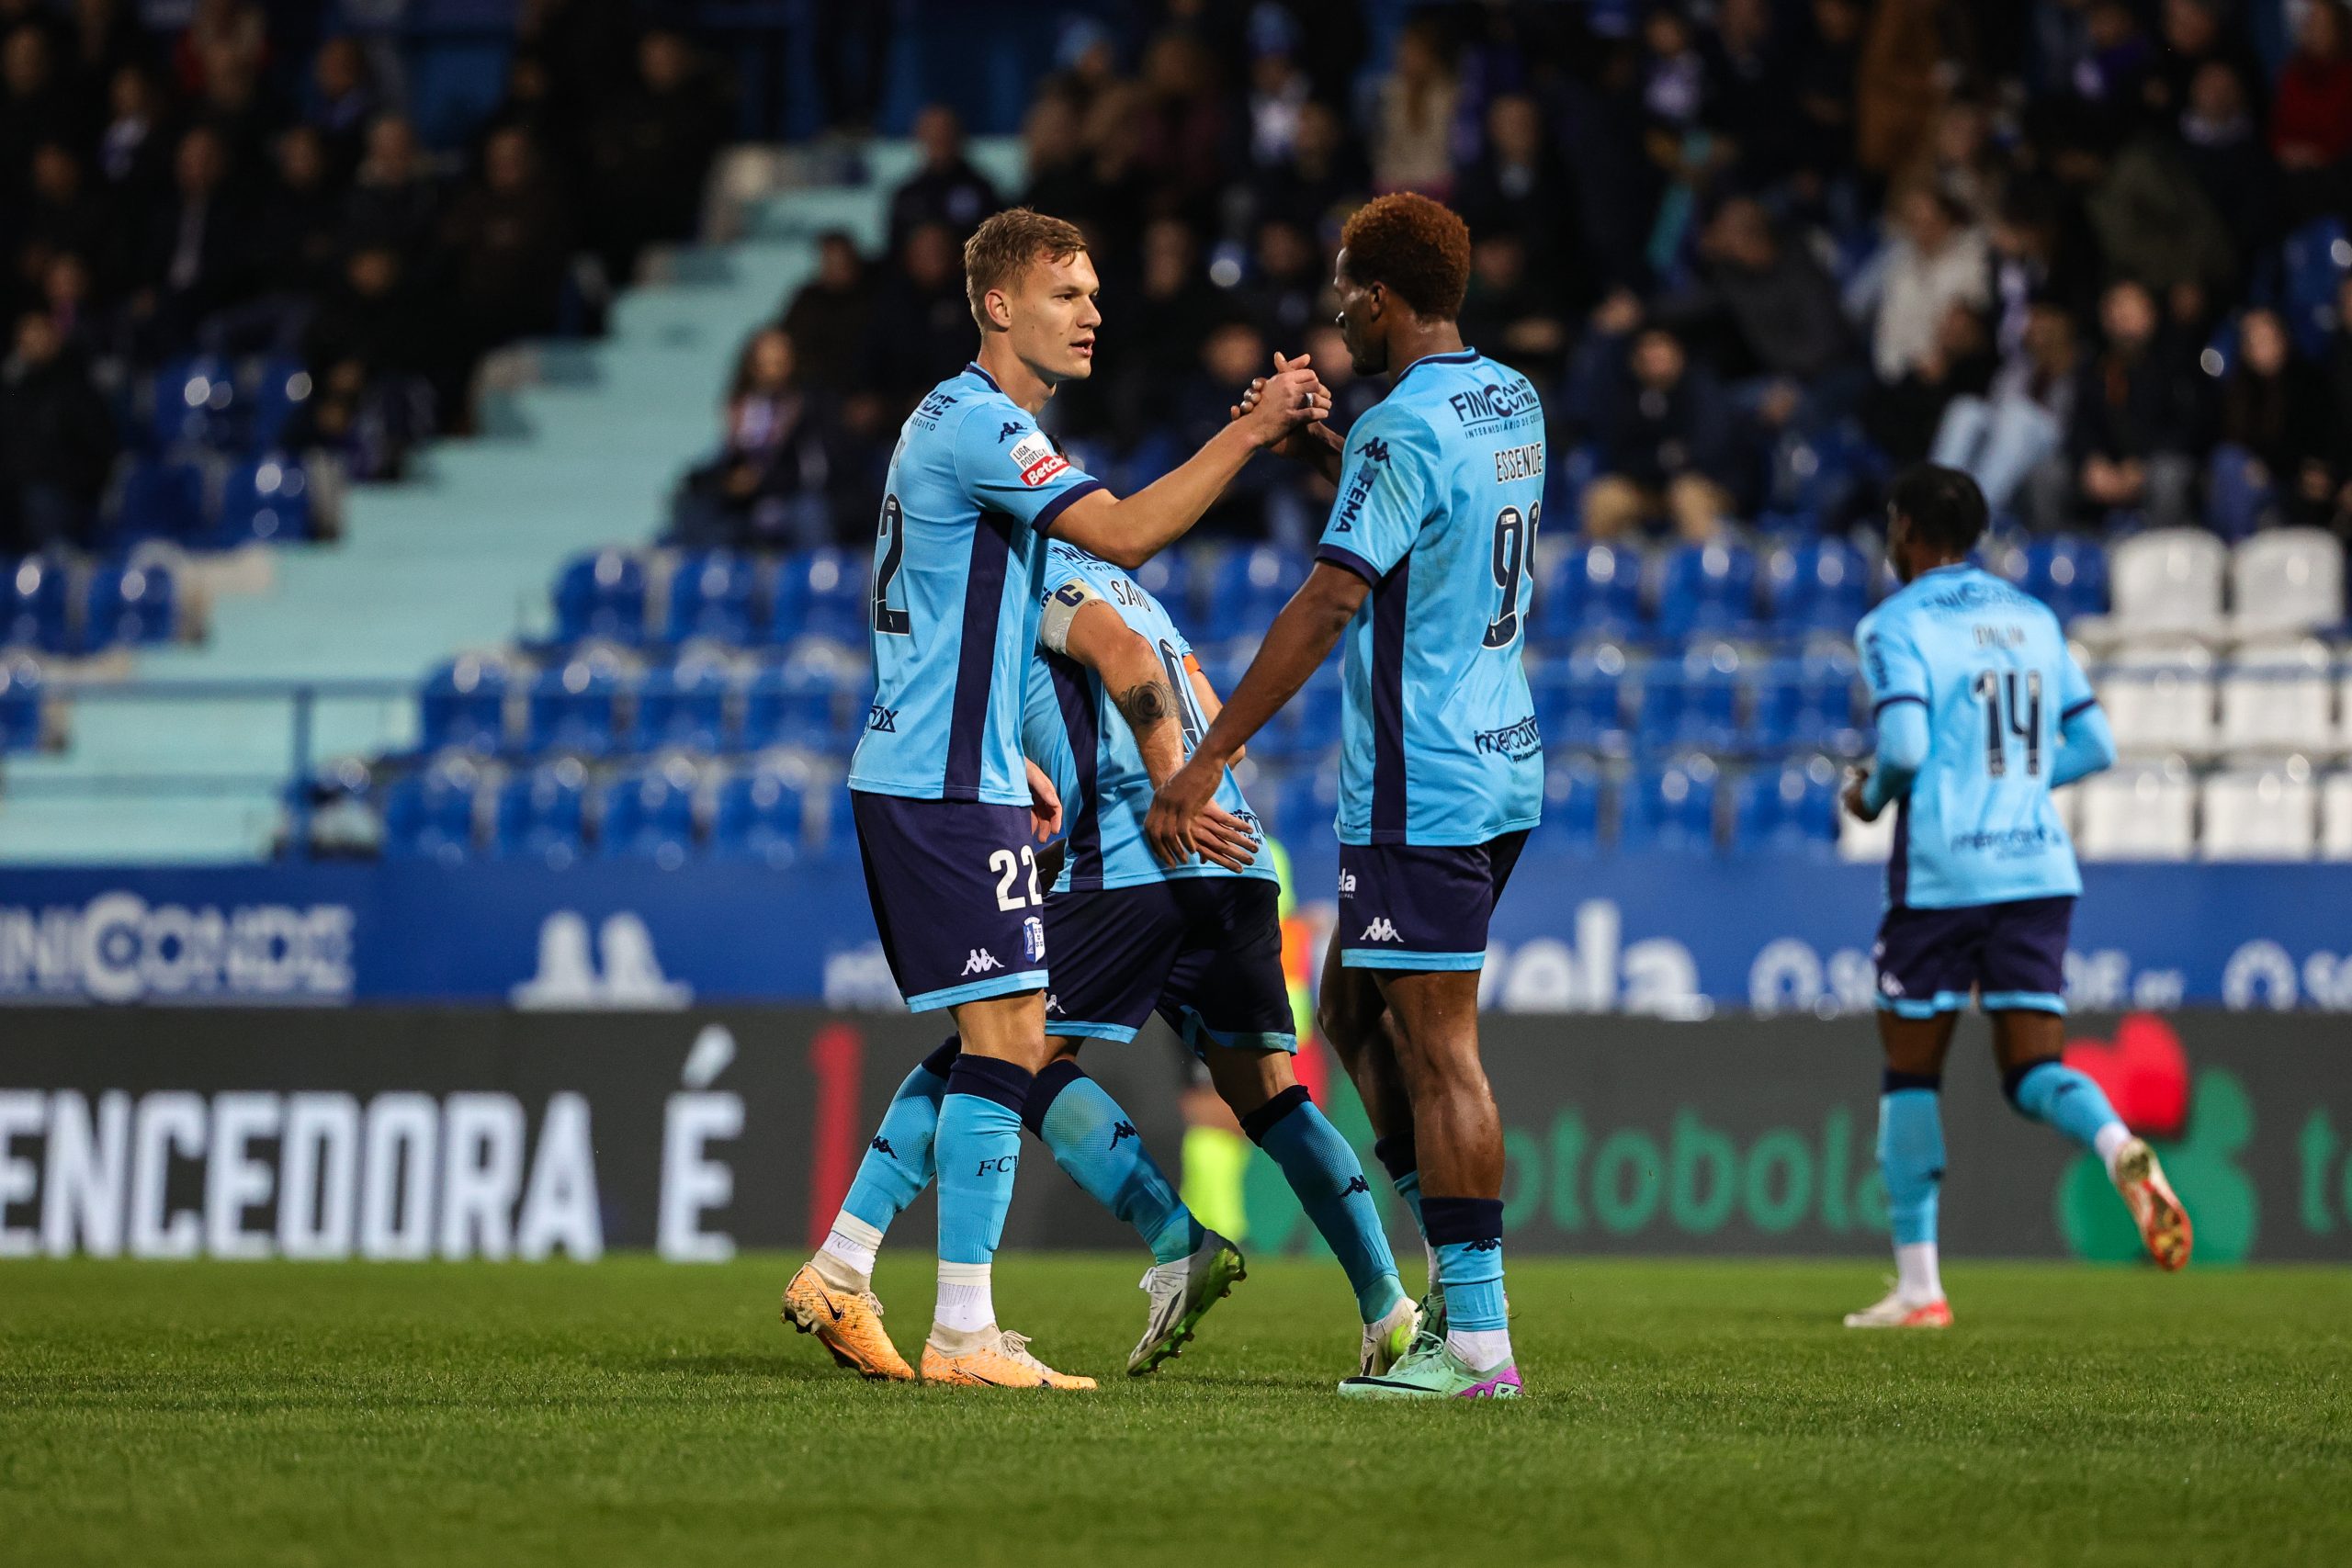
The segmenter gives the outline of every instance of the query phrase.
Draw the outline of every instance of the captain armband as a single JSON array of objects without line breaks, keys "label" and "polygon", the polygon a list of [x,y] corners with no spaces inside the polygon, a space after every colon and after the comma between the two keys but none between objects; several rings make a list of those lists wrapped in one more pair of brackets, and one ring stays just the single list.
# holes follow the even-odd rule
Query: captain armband
[{"label": "captain armband", "polygon": [[1079,612],[1089,603],[1109,603],[1102,595],[1081,581],[1072,580],[1056,589],[1045,598],[1039,630],[1039,642],[1046,650],[1057,654],[1068,654],[1067,643],[1071,626]]}]

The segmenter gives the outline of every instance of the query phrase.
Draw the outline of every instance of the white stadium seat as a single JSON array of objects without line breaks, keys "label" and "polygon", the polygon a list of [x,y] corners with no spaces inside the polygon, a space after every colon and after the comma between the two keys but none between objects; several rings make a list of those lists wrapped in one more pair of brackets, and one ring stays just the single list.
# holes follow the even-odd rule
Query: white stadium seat
[{"label": "white stadium seat", "polygon": [[2199,529],[2158,529],[2126,539],[2110,549],[2111,616],[2117,632],[2127,635],[2161,631],[2211,634],[2222,624],[2222,592],[2227,561],[2227,549],[2213,535]]},{"label": "white stadium seat", "polygon": [[2335,773],[2323,782],[2321,792],[2320,854],[2324,859],[2352,862],[2352,773]]},{"label": "white stadium seat", "polygon": [[2342,546],[2329,532],[2316,528],[2287,528],[2257,533],[2236,546],[2232,563],[2232,592],[2234,629],[2243,637],[2335,626],[2344,620],[2345,557]]},{"label": "white stadium seat", "polygon": [[2185,764],[2176,758],[2166,762],[2123,766],[2085,780],[2080,786],[2080,828],[2075,840],[2078,852],[2087,860],[2188,860],[2195,851],[2195,787]]},{"label": "white stadium seat", "polygon": [[2328,649],[2315,638],[2244,648],[2223,669],[2220,680],[2220,746],[2232,753],[2333,750],[2339,744],[2334,717],[2335,695]]},{"label": "white stadium seat", "polygon": [[2214,743],[2213,655],[2200,643],[2183,637],[2138,641],[2118,651],[2106,664],[2096,683],[2120,753],[2143,756],[2181,751],[2201,755],[2210,752]]},{"label": "white stadium seat", "polygon": [[2202,792],[2202,856],[2209,861],[2295,861],[2312,858],[2317,844],[2315,813],[2318,792],[2307,765],[2299,759],[2272,766],[2232,770],[2207,778]]}]

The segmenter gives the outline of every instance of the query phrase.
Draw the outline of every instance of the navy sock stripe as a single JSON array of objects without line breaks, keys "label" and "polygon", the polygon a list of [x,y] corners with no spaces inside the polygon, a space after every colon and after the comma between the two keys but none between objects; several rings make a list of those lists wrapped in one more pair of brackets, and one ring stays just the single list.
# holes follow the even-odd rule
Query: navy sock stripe
[{"label": "navy sock stripe", "polygon": [[1503,1233],[1501,1199],[1423,1196],[1422,1217],[1424,1235],[1432,1246],[1500,1240]]},{"label": "navy sock stripe", "polygon": [[949,1075],[946,1092],[950,1095],[961,1094],[991,1100],[1020,1115],[1026,1104],[1035,1076],[1011,1062],[966,1054],[959,1055]]},{"label": "navy sock stripe", "polygon": [[2025,1080],[2034,1073],[2045,1067],[2060,1067],[2063,1064],[2057,1057],[2041,1059],[2007,1069],[2003,1074],[2002,1088],[2004,1095],[2014,1109],[2023,1111],[2019,1098]]},{"label": "navy sock stripe", "polygon": [[924,1069],[944,1080],[948,1077],[961,1052],[960,1035],[950,1035],[943,1043],[924,1058],[922,1065]]},{"label": "navy sock stripe", "polygon": [[1023,1122],[1033,1134],[1044,1139],[1044,1121],[1054,1101],[1071,1083],[1086,1076],[1075,1059],[1063,1057],[1050,1064],[1036,1075],[1022,1113]]},{"label": "navy sock stripe", "polygon": [[1294,1084],[1272,1098],[1263,1105],[1239,1119],[1241,1129],[1254,1144],[1261,1145],[1272,1128],[1302,1105],[1310,1103],[1310,1097],[1305,1085]]},{"label": "navy sock stripe", "polygon": [[1888,1068],[1883,1072],[1882,1088],[1883,1093],[1893,1093],[1907,1090],[1922,1089],[1933,1092],[1940,1092],[1940,1074],[1913,1074]]},{"label": "navy sock stripe", "polygon": [[1374,1147],[1375,1156],[1386,1170],[1393,1183],[1401,1181],[1418,1169],[1418,1156],[1413,1134],[1408,1132],[1376,1139]]}]

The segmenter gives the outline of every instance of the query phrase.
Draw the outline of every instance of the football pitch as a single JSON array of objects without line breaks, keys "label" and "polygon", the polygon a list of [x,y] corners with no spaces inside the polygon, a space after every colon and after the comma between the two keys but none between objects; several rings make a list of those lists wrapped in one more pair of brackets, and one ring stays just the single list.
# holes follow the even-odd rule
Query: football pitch
[{"label": "football pitch", "polygon": [[[1141,1317],[1137,1258],[1008,1256],[998,1271],[1000,1314],[1055,1364],[1104,1379],[1092,1396],[864,1385],[775,1322],[787,1258],[687,1269],[627,1257],[593,1266],[20,1263],[0,1264],[0,1561],[13,1562],[854,1563],[1159,1563],[1522,1562],[2352,1562],[2352,1269],[2254,1269],[2161,1277],[2146,1269],[1958,1263],[1946,1269],[1960,1325],[1947,1334],[1850,1334],[1836,1315],[1877,1295],[1881,1270],[1863,1263],[1514,1261],[1515,1345],[1532,1395],[1516,1405],[1351,1405],[1329,1392],[1354,1355],[1349,1298],[1328,1263],[1261,1261],[1182,1359],[1153,1380],[1117,1375]],[[902,1348],[917,1348],[929,1305],[928,1259],[902,1255],[877,1280]]]}]

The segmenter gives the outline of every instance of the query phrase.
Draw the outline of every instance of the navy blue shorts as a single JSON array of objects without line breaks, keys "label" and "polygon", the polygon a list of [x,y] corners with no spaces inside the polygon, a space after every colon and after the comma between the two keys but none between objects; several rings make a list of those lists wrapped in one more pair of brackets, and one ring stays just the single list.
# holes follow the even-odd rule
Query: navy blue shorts
[{"label": "navy blue shorts", "polygon": [[888,963],[910,1011],[923,1011],[995,996],[1043,988],[1047,981],[1044,914],[1027,807],[980,803],[917,799],[852,791],[852,808],[871,905]]},{"label": "navy blue shorts", "polygon": [[1951,908],[1890,908],[1883,918],[1873,954],[1878,972],[1877,1006],[1905,1018],[1924,1019],[1965,1008],[1973,991],[1984,1010],[2024,1010],[2065,1013],[2064,963],[2068,947],[2075,897],[2064,896]]},{"label": "navy blue shorts", "polygon": [[1278,885],[1260,877],[1193,876],[1110,888],[1053,892],[1046,900],[1046,923],[1056,955],[1046,1025],[1048,1035],[1129,1042],[1156,1010],[1197,1054],[1210,1043],[1254,1049],[1296,1050],[1295,1024],[1283,967]]},{"label": "navy blue shorts", "polygon": [[1485,964],[1489,920],[1529,835],[1523,829],[1474,846],[1340,845],[1339,917],[1342,967],[1416,971],[1477,970]]}]

